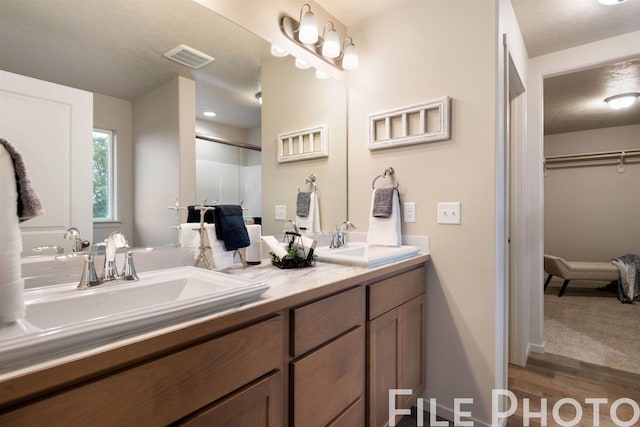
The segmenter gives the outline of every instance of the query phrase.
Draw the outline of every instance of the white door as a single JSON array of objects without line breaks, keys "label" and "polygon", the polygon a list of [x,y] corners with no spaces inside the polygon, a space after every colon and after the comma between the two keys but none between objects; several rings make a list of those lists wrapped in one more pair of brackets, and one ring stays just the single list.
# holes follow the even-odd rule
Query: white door
[{"label": "white door", "polygon": [[0,136],[12,144],[23,157],[29,177],[44,206],[45,215],[32,219],[21,224],[24,255],[32,255],[31,247],[45,245],[55,245],[64,247],[66,253],[71,247],[71,242],[63,238],[65,230],[72,226],[78,228],[83,239],[93,241],[92,186],[92,149],[93,97],[92,93],[47,82],[0,70]]}]

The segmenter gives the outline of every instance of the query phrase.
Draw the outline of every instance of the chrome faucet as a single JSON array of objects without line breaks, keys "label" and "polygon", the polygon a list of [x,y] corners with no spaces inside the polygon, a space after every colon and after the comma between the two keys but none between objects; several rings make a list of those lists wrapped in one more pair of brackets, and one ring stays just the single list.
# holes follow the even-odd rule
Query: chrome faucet
[{"label": "chrome faucet", "polygon": [[89,242],[85,241],[81,238],[79,230],[75,227],[71,227],[65,231],[64,235],[64,239],[69,240],[73,240],[72,252],[80,252],[84,249],[89,246]]},{"label": "chrome faucet", "polygon": [[112,232],[103,243],[94,245],[93,253],[96,247],[101,246],[105,246],[105,253],[102,277],[98,279],[95,269],[94,258],[94,254],[89,255],[85,255],[85,259],[82,276],[78,285],[78,289],[86,289],[107,282],[119,279],[128,280],[136,280],[138,279],[133,262],[133,251],[128,251],[125,256],[125,262],[122,274],[118,274],[116,263],[116,257],[117,249],[128,248],[129,244],[124,236],[121,232]]},{"label": "chrome faucet", "polygon": [[347,232],[356,229],[354,224],[347,220],[340,224],[336,226],[336,231],[332,235],[331,242],[329,246],[331,248],[338,248],[343,246],[347,244]]}]

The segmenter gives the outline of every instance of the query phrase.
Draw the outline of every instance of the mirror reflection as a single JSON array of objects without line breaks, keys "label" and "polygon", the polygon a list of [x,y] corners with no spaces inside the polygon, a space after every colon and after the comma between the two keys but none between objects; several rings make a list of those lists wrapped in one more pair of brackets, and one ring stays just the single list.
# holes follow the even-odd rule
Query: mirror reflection
[{"label": "mirror reflection", "polygon": [[[98,242],[115,230],[121,230],[137,245],[134,233],[134,195],[133,181],[136,174],[135,151],[132,147],[137,124],[135,103],[141,98],[180,76],[195,82],[195,126],[198,133],[225,141],[227,149],[248,153],[234,159],[224,156],[218,159],[207,158],[210,142],[206,140],[196,143],[196,177],[208,178],[216,172],[207,168],[246,170],[245,178],[236,173],[235,190],[216,188],[215,183],[196,182],[195,195],[188,200],[181,200],[182,204],[192,204],[204,196],[222,203],[239,203],[242,199],[251,209],[250,216],[261,216],[260,173],[260,136],[261,118],[260,105],[254,94],[260,92],[260,66],[263,61],[270,58],[268,43],[199,4],[189,1],[172,1],[162,2],[58,0],[54,7],[46,0],[6,0],[0,6],[0,69],[13,73],[88,91],[93,93],[93,127],[113,133],[114,186],[106,190],[112,198],[112,213],[100,210],[93,230],[81,229],[82,237]],[[66,212],[57,212],[60,193],[46,182],[46,175],[59,173],[65,162],[52,162],[41,176],[34,165],[32,179],[53,216],[71,216]],[[164,54],[177,46],[187,46],[216,59],[199,68],[192,68],[168,59]],[[53,224],[54,230],[38,239],[24,239],[28,246],[59,246],[69,252],[71,243],[63,238],[65,229],[76,224]],[[164,201],[165,211],[152,213],[156,216],[167,216],[169,221],[173,220],[166,209],[171,203],[171,197]],[[91,199],[70,201],[91,207]],[[255,149],[235,148],[233,144],[245,145]],[[216,117],[206,117],[204,112],[214,112]]]}]

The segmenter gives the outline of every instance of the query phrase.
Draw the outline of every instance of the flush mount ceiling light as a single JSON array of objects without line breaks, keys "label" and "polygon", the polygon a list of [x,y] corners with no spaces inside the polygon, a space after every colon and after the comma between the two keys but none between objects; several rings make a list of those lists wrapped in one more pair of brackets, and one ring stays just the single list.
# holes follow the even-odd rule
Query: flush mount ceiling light
[{"label": "flush mount ceiling light", "polygon": [[636,101],[639,96],[640,98],[640,93],[634,92],[630,93],[624,93],[608,97],[604,101],[608,104],[610,108],[614,109],[618,109],[627,108],[633,105]]},{"label": "flush mount ceiling light", "polygon": [[216,113],[215,112],[207,111],[203,113],[204,116],[211,117],[215,117],[216,115]]},{"label": "flush mount ceiling light", "polygon": [[627,0],[598,0],[598,2],[604,5],[614,5],[622,3],[626,1]]},{"label": "flush mount ceiling light", "polygon": [[[359,60],[355,45],[351,37],[345,37],[341,52],[340,37],[332,22],[329,22],[324,25],[322,37],[318,36],[318,29],[315,16],[312,12],[309,4],[304,4],[301,9],[300,14],[300,22],[288,16],[283,16],[280,21],[280,27],[283,34],[290,40],[306,50],[339,70],[352,70],[357,68],[359,64]],[[295,65],[298,66],[298,60]]]}]

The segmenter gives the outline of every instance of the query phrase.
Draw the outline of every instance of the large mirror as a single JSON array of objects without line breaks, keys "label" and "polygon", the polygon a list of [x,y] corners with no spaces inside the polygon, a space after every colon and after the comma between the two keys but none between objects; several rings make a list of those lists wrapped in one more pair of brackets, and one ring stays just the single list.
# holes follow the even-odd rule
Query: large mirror
[{"label": "large mirror", "polygon": [[[197,203],[204,197],[224,203],[244,203],[250,217],[264,217],[267,232],[274,235],[284,225],[273,218],[273,204],[283,203],[294,211],[296,189],[305,186],[304,177],[313,173],[327,176],[326,198],[338,179],[346,192],[346,90],[341,82],[316,80],[312,70],[295,70],[292,58],[275,58],[270,55],[268,43],[196,2],[189,0],[152,1],[114,0],[93,1],[79,0],[3,0],[0,4],[0,69],[9,72],[88,91],[94,93],[94,128],[114,131],[117,139],[115,203],[117,210],[112,221],[94,221],[92,241],[99,241],[115,229],[122,230],[134,245],[170,244],[174,234],[167,228],[176,221],[167,207],[173,203],[170,194],[162,195],[155,205],[138,205],[140,195],[132,180],[141,174],[134,152],[136,122],[135,105],[137,100],[178,78],[193,81],[195,86],[195,134],[199,137],[193,142],[195,183],[180,204],[185,205]],[[273,147],[275,133],[303,128],[306,122],[337,120],[328,124],[333,131],[330,160],[301,162],[283,167],[277,165]],[[291,118],[291,111],[301,111],[295,104],[283,105],[274,103],[274,96],[289,89],[290,73],[305,73],[305,91],[315,85],[324,85],[332,90],[313,90],[314,96],[324,93],[331,97],[334,113],[325,117]],[[168,59],[164,54],[183,44],[216,59],[196,70]],[[346,196],[325,201],[327,212],[336,210],[334,203],[340,207],[336,218],[326,217],[326,229],[346,215]],[[263,91],[271,93],[268,120],[277,124],[266,123],[257,96],[265,84],[271,88]],[[57,242],[50,233],[43,244],[63,246],[68,252],[72,243],[63,239],[64,230],[56,230]],[[136,224],[147,223],[153,216],[154,238],[136,231]],[[263,65],[274,62],[278,65],[271,66],[267,84],[262,74]],[[290,188],[275,188],[270,182],[290,182]],[[325,105],[320,98],[309,102]],[[215,113],[214,117],[204,116],[205,111]],[[162,174],[159,169],[148,173]]]}]

